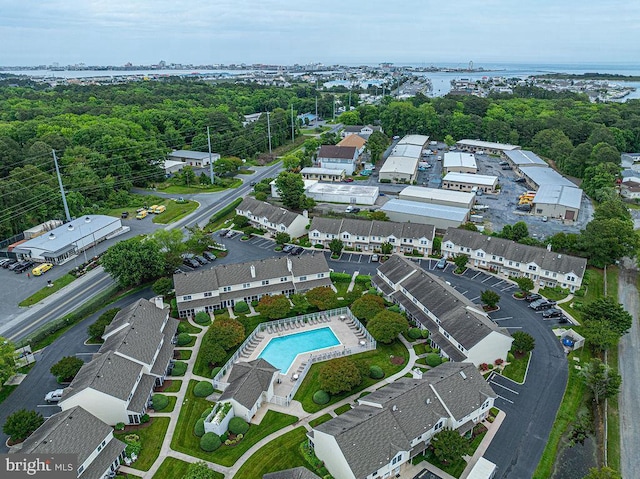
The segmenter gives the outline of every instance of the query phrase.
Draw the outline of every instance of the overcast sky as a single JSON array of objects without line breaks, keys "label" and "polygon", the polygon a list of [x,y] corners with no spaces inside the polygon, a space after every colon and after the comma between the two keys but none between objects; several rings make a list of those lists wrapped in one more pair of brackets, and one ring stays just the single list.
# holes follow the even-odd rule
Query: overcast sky
[{"label": "overcast sky", "polygon": [[593,63],[638,62],[640,58],[640,1],[623,0],[395,0],[0,0],[0,65],[76,64],[81,62],[92,65],[152,64],[160,61],[199,64],[224,63],[375,63],[386,61],[401,63],[465,63],[472,59],[476,65],[495,62],[542,63]]}]

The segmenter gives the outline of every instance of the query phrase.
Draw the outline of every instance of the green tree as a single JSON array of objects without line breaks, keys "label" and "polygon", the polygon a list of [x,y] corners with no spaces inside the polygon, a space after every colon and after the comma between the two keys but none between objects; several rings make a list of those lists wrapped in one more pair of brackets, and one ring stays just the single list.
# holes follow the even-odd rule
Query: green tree
[{"label": "green tree", "polygon": [[581,330],[581,335],[584,337],[587,344],[593,351],[606,351],[617,347],[619,339],[617,332],[610,328],[608,322],[599,320],[591,321],[583,321],[583,326]]},{"label": "green tree", "polygon": [[360,113],[356,110],[352,110],[350,111],[346,111],[340,115],[337,119],[339,122],[345,125],[357,125],[361,124]]},{"label": "green tree", "polygon": [[589,263],[600,268],[612,263],[626,256],[634,257],[640,243],[632,222],[613,218],[611,219],[595,219],[589,222],[578,239],[576,246],[588,259]]},{"label": "green tree", "polygon": [[518,277],[514,279],[520,290],[525,293],[529,293],[534,287],[534,284],[532,279],[527,277],[521,276],[523,277]]},{"label": "green tree", "polygon": [[218,364],[222,364],[225,360],[227,356],[227,352],[224,347],[213,338],[210,337],[202,341],[199,354],[204,363],[211,367]]},{"label": "green tree", "polygon": [[513,339],[512,346],[512,350],[520,354],[524,354],[531,351],[535,348],[535,339],[529,334],[525,332],[521,331],[517,331],[512,334]]},{"label": "green tree", "polygon": [[275,240],[276,244],[281,245],[287,244],[287,243],[291,242],[291,238],[289,234],[285,232],[277,232],[275,236]]},{"label": "green tree", "polygon": [[381,245],[381,251],[383,255],[390,255],[393,250],[393,246],[391,243],[387,242],[383,242]]},{"label": "green tree", "polygon": [[50,368],[50,373],[57,377],[58,382],[69,382],[73,379],[84,364],[82,360],[74,356],[68,356],[64,357]]},{"label": "green tree", "polygon": [[456,142],[452,136],[453,135],[447,134],[444,138],[444,143],[449,147],[453,146]]},{"label": "green tree", "polygon": [[273,295],[275,296],[265,295],[260,300],[255,309],[270,320],[284,318],[289,312],[291,306],[286,296],[282,295]]},{"label": "green tree", "polygon": [[305,297],[310,304],[322,311],[332,309],[338,306],[337,294],[336,294],[331,287],[325,286],[317,287],[310,290],[305,293]]},{"label": "green tree", "polygon": [[433,240],[432,252],[434,253],[438,253],[441,251],[442,239],[443,238],[438,237],[434,237]]},{"label": "green tree", "polygon": [[157,295],[162,296],[166,296],[172,291],[174,287],[173,282],[173,278],[166,277],[162,277],[155,281],[152,287],[152,291]]},{"label": "green tree", "polygon": [[350,391],[361,383],[362,377],[359,369],[354,361],[347,357],[333,359],[327,362],[320,368],[318,379],[319,384],[321,389],[334,395]]},{"label": "green tree", "polygon": [[282,158],[283,167],[288,171],[292,171],[297,170],[300,166],[301,162],[300,158],[295,155],[291,154],[289,154]]},{"label": "green tree", "polygon": [[581,375],[584,382],[591,392],[596,405],[599,405],[601,400],[611,398],[618,394],[622,380],[620,375],[612,368],[597,358],[593,358],[588,364],[582,366]]},{"label": "green tree", "polygon": [[371,212],[368,215],[371,220],[382,221],[389,221],[389,219],[386,213],[382,211],[378,210]]},{"label": "green tree", "polygon": [[465,254],[457,254],[453,259],[453,261],[456,266],[456,271],[460,272],[464,270],[465,269],[469,259],[469,256]]},{"label": "green tree", "polygon": [[236,174],[239,169],[243,164],[241,159],[236,157],[225,157],[227,158],[222,158],[216,161],[213,166],[214,173],[218,176],[222,177],[227,176],[232,176]]},{"label": "green tree", "polygon": [[166,263],[166,271],[172,273],[182,262],[182,254],[186,251],[186,247],[183,241],[183,235],[182,230],[178,228],[175,228],[170,230],[160,229],[156,230],[152,236],[153,240],[157,243]]},{"label": "green tree", "polygon": [[23,441],[44,423],[44,419],[42,415],[34,411],[23,409],[21,409],[8,416],[3,426],[3,432],[8,435],[13,443],[17,443]]},{"label": "green tree", "polygon": [[370,159],[372,163],[376,163],[389,145],[389,138],[383,133],[379,131],[374,131],[370,136],[366,144],[366,148],[370,155]]},{"label": "green tree", "polygon": [[195,174],[191,166],[185,166],[181,171],[181,172],[175,176],[180,180],[182,184],[188,187],[195,185],[197,179]]},{"label": "green tree", "polygon": [[603,198],[607,191],[613,189],[615,185],[615,181],[619,174],[620,168],[617,164],[611,163],[599,163],[599,164],[586,168],[584,174],[584,180],[581,185],[586,194],[597,201],[602,201]]},{"label": "green tree", "polygon": [[13,343],[0,336],[0,390],[1,390],[5,382],[14,375],[16,371],[15,360],[15,347]]},{"label": "green tree", "polygon": [[249,218],[243,215],[235,215],[233,218],[233,224],[235,228],[242,229],[248,226],[249,226],[250,222]]},{"label": "green tree", "polygon": [[615,197],[615,198],[605,201],[596,206],[593,219],[598,220],[618,219],[624,221],[632,221],[631,215],[629,210],[620,197]]},{"label": "green tree", "polygon": [[331,251],[332,255],[339,256],[341,253],[344,247],[344,243],[339,239],[338,238],[334,238],[329,242],[328,246],[330,251]]},{"label": "green tree", "polygon": [[206,173],[202,172],[199,176],[199,183],[202,185],[210,185],[211,183],[211,179]]},{"label": "green tree", "polygon": [[613,146],[604,142],[600,142],[593,147],[589,160],[589,165],[595,165],[603,163],[611,163],[616,165],[620,165],[621,159],[620,152]]},{"label": "green tree", "polygon": [[590,468],[589,473],[582,479],[623,479],[621,474],[617,471],[609,467],[604,467],[600,468]]},{"label": "green tree", "polygon": [[448,464],[460,459],[465,455],[469,453],[470,446],[467,440],[459,434],[456,430],[445,429],[434,435],[431,442],[434,449],[434,453],[441,463]]},{"label": "green tree", "polygon": [[161,276],[165,270],[165,262],[162,256],[157,242],[152,239],[141,240],[140,238],[133,238],[128,240],[121,241],[108,248],[101,258],[101,263],[104,269],[108,273],[123,287],[137,286],[145,282],[153,280]]},{"label": "green tree", "polygon": [[481,295],[481,299],[482,303],[492,309],[496,307],[500,299],[500,295],[496,292],[489,289],[482,291]]},{"label": "green tree", "polygon": [[379,313],[385,309],[385,304],[384,299],[377,295],[373,294],[365,294],[352,303],[350,307],[351,312],[360,320],[365,322],[365,324],[372,319]]},{"label": "green tree", "polygon": [[204,461],[198,461],[193,463],[189,464],[187,471],[183,479],[216,479],[216,472],[210,469]]},{"label": "green tree", "polygon": [[289,299],[293,305],[291,310],[294,314],[299,315],[304,314],[308,312],[311,306],[305,295],[300,293],[296,293],[291,295]]},{"label": "green tree", "polygon": [[585,306],[583,310],[583,319],[585,322],[596,321],[601,321],[607,323],[607,326],[612,330],[620,337],[628,333],[633,321],[632,316],[625,310],[623,306],[610,296],[606,296],[599,298]]},{"label": "green tree", "polygon": [[307,208],[310,203],[304,193],[305,189],[302,177],[299,173],[295,173],[284,171],[277,176],[276,181],[276,188],[285,207],[293,209],[302,209]]},{"label": "green tree", "polygon": [[512,227],[512,239],[515,241],[519,241],[529,236],[529,232],[526,222],[520,221],[515,223]]},{"label": "green tree", "polygon": [[388,344],[394,341],[398,335],[408,330],[409,325],[407,320],[402,314],[387,310],[383,310],[377,314],[370,320],[368,321],[367,328],[370,333],[375,340],[383,343]]},{"label": "green tree", "polygon": [[212,337],[216,338],[216,342],[220,344],[225,350],[229,350],[238,345],[245,339],[245,330],[243,325],[235,319],[228,318],[230,319],[216,319],[211,325],[208,332]]}]

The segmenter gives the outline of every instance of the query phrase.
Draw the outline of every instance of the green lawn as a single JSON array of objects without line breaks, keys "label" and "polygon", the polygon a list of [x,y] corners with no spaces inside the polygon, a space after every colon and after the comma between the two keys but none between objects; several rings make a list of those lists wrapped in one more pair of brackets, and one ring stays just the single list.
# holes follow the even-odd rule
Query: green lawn
[{"label": "green lawn", "polygon": [[216,192],[238,187],[242,185],[242,181],[239,179],[235,179],[230,185],[229,187],[224,187],[212,185],[201,185],[199,184],[191,186],[177,185],[169,183],[169,182],[158,185],[158,190],[170,194],[194,194],[201,193]]},{"label": "green lawn", "polygon": [[166,408],[165,408],[156,412],[167,413],[172,412],[175,408],[177,397],[175,396],[167,396],[169,400],[169,402]]},{"label": "green lawn", "polygon": [[426,352],[426,343],[418,343],[413,346],[413,348],[417,356],[418,355],[425,354]]},{"label": "green lawn", "polygon": [[[607,429],[608,433],[607,454],[608,466],[618,471],[621,471],[620,460],[620,422],[618,397],[608,401],[607,416]],[[618,350],[615,348],[608,352],[607,363],[618,372]]]},{"label": "green lawn", "polygon": [[[195,435],[193,431],[195,423],[200,417],[203,412],[215,404],[203,398],[198,398],[193,394],[193,390],[198,381],[190,380],[188,386],[187,391],[180,412],[178,420],[171,443],[171,447],[173,450],[210,460],[210,453],[206,453],[200,449],[199,444],[200,439]],[[198,451],[198,455],[193,453]]]},{"label": "green lawn", "polygon": [[179,355],[179,360],[185,361],[189,359],[191,359],[190,358],[192,354],[192,350],[177,350],[177,352]]},{"label": "green lawn", "polygon": [[[25,299],[19,303],[19,307],[25,307],[33,305],[45,298],[56,292],[76,279],[76,277],[68,273],[57,279],[52,281],[53,286],[51,287],[46,286],[32,295]],[[41,278],[32,277],[34,281],[39,281]]]},{"label": "green lawn", "polygon": [[309,423],[311,427],[316,427],[319,425],[332,419],[332,416],[329,414],[325,414],[315,419],[310,421]]},{"label": "green lawn", "polygon": [[556,288],[550,288],[548,287],[540,289],[539,293],[550,300],[557,301],[561,300],[567,297],[570,291],[566,289]]},{"label": "green lawn", "polygon": [[200,333],[202,329],[193,325],[186,320],[181,320],[180,323],[181,324],[180,329],[183,330],[189,334],[196,334]]},{"label": "green lawn", "polygon": [[525,376],[531,355],[531,351],[523,356],[518,358],[514,359],[514,361],[505,367],[502,375],[520,384],[524,383]]},{"label": "green lawn", "polygon": [[281,436],[270,442],[255,453],[244,463],[235,476],[244,479],[262,479],[264,474],[301,466],[307,467],[308,465],[301,452],[299,445],[306,440],[306,429],[303,427],[298,427],[292,431]]},{"label": "green lawn", "polygon": [[158,214],[154,214],[152,221],[157,224],[167,224],[172,223],[181,219],[194,211],[199,207],[199,202],[188,200],[181,202],[170,200],[163,204],[166,206],[165,212]]},{"label": "green lawn", "polygon": [[334,410],[335,414],[339,416],[351,410],[351,406],[350,404],[346,404],[344,405],[339,407]]},{"label": "green lawn", "polygon": [[[380,366],[385,373],[385,377],[395,374],[404,368],[409,357],[408,351],[400,341],[396,340],[392,344],[386,345],[379,343],[376,350],[360,353],[349,357],[362,367],[362,370],[368,370],[370,366],[375,365]],[[325,405],[319,405],[313,402],[312,397],[315,392],[320,389],[318,380],[319,372],[324,363],[315,363],[311,367],[294,398],[302,403],[304,410],[311,413],[316,412],[368,387],[380,381],[372,379],[368,376],[364,377],[362,383],[351,391],[340,395],[332,396],[329,403]],[[404,363],[400,365],[394,365],[390,363],[390,355],[404,357]]]},{"label": "green lawn", "polygon": [[171,379],[173,380],[169,380],[169,385],[165,388],[163,392],[179,392],[180,389],[182,385],[182,380],[175,380]]},{"label": "green lawn", "polygon": [[3,386],[0,390],[0,404],[9,397],[9,396],[17,387],[17,385],[13,385],[9,386]]},{"label": "green lawn", "polygon": [[[142,450],[138,457],[138,460],[131,465],[132,468],[144,471],[148,471],[158,457],[169,423],[169,418],[161,417],[156,417],[149,422],[147,427],[142,427],[132,432],[139,436],[142,444]],[[115,434],[116,437],[124,442],[124,438],[128,433]]]},{"label": "green lawn", "polygon": [[[190,463],[171,457],[166,457],[152,479],[178,479],[183,478],[186,474]],[[216,471],[212,471],[212,475],[213,479],[224,479],[224,475]]]}]

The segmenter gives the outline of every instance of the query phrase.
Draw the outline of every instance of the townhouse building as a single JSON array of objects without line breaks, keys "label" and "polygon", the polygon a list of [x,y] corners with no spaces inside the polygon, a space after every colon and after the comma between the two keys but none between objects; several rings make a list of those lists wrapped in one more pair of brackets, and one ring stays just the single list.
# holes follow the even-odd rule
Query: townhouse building
[{"label": "townhouse building", "polygon": [[236,214],[247,217],[252,225],[257,228],[264,229],[274,235],[279,232],[283,232],[289,234],[291,238],[297,238],[306,234],[306,228],[309,222],[306,212],[300,214],[257,200],[253,197],[247,196],[243,200],[236,208]]}]

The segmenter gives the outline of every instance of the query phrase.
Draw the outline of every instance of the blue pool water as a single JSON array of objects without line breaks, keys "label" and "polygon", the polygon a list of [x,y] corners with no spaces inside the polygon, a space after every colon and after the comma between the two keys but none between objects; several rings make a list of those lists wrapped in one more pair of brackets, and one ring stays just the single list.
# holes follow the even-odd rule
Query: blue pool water
[{"label": "blue pool water", "polygon": [[271,339],[258,357],[263,358],[275,367],[279,369],[285,375],[298,354],[314,351],[339,345],[340,342],[329,326],[328,327],[297,333]]}]

